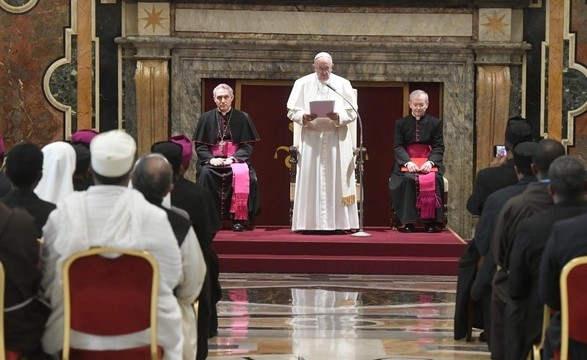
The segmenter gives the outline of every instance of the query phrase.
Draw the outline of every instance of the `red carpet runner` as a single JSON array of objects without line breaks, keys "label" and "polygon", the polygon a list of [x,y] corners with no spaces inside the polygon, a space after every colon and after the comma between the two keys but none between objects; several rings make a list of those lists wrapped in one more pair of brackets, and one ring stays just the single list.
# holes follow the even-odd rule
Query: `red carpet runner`
[{"label": "red carpet runner", "polygon": [[279,227],[258,227],[252,231],[236,232],[225,230],[219,232],[212,244],[220,259],[220,272],[302,273],[403,274],[426,275],[456,275],[459,259],[466,243],[457,235],[449,230],[431,234],[425,233],[415,233],[405,234],[386,228],[367,228],[366,232],[370,233],[372,237],[354,237],[350,235],[304,235],[290,232],[289,228]]}]

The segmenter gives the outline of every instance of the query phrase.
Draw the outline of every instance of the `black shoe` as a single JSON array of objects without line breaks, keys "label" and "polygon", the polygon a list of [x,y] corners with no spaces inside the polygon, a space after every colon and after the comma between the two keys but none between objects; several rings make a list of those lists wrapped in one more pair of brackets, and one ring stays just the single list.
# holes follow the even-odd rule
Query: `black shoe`
[{"label": "black shoe", "polygon": [[402,227],[398,228],[398,231],[405,233],[413,233],[414,231],[414,225],[412,224],[406,224]]},{"label": "black shoe", "polygon": [[440,232],[440,229],[433,224],[427,224],[425,228],[427,233],[435,233]]},{"label": "black shoe", "polygon": [[243,232],[245,229],[244,225],[241,223],[235,222],[234,224],[233,222],[232,230],[236,232]]}]

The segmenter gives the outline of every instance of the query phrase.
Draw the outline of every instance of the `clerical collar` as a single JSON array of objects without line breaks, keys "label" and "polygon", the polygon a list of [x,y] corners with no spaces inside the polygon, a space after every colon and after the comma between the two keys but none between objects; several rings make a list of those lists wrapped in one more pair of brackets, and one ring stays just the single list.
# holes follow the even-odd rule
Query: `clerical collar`
[{"label": "clerical collar", "polygon": [[218,108],[218,112],[223,116],[227,116],[226,115],[231,112],[232,108],[233,107],[229,108],[229,110],[223,113],[224,112],[221,112]]}]

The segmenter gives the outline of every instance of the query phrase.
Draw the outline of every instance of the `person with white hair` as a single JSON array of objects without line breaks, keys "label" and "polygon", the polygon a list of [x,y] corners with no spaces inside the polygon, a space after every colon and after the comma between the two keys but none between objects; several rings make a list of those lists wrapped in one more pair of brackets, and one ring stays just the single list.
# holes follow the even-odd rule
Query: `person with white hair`
[{"label": "person with white hair", "polygon": [[[296,80],[287,102],[288,118],[302,127],[299,148],[300,157],[297,164],[296,187],[292,219],[292,231],[348,231],[359,228],[352,135],[347,126],[358,118],[353,108],[357,109],[356,98],[350,81],[332,73],[333,67],[332,57],[327,52],[319,52],[314,59],[314,72]],[[320,100],[333,103],[332,109],[325,114],[312,113],[309,103]]]},{"label": "person with white hair", "polygon": [[[72,192],[51,214],[43,229],[44,239],[41,259],[43,275],[42,282],[43,296],[51,305],[51,311],[42,340],[43,348],[47,354],[58,355],[63,346],[63,309],[62,268],[64,261],[74,253],[96,247],[109,247],[144,250],[153,255],[159,266],[158,321],[157,328],[158,344],[163,347],[165,360],[181,360],[183,351],[182,317],[179,303],[173,292],[183,282],[182,258],[179,246],[165,211],[149,203],[138,190],[127,188],[136,154],[136,141],[122,130],[114,130],[97,135],[90,144],[91,164],[95,185],[82,192]],[[148,333],[140,332],[120,337],[108,337],[79,333],[72,334],[70,346],[105,350],[149,345],[150,341]]]},{"label": "person with white hair", "polygon": [[249,115],[245,112],[233,108],[234,92],[228,84],[220,84],[213,89],[213,97],[217,108],[206,112],[201,115],[198,121],[193,138],[197,155],[196,170],[196,183],[210,190],[214,199],[215,211],[220,220],[233,220],[233,231],[242,231],[250,229],[260,211],[260,200],[256,173],[251,163],[254,145],[259,139],[256,129]]}]

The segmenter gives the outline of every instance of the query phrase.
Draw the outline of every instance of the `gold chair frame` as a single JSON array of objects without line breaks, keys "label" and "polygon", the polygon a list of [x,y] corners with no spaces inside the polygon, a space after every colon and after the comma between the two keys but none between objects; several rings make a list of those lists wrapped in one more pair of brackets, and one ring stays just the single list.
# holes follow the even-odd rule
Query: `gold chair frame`
[{"label": "gold chair frame", "polygon": [[[569,290],[567,281],[572,271],[581,266],[587,266],[587,256],[581,256],[571,260],[564,266],[560,276],[560,285],[561,307],[561,315],[562,323],[560,360],[567,360],[568,358],[570,333],[569,335],[570,317],[569,301],[568,290]],[[579,321],[576,318],[575,321]]]},{"label": "gold chair frame", "polygon": [[70,360],[71,316],[70,282],[69,275],[69,269],[75,261],[85,257],[98,256],[115,254],[132,256],[141,258],[147,261],[151,266],[153,270],[151,292],[150,321],[150,351],[152,360],[158,360],[157,331],[158,297],[159,281],[159,267],[154,257],[146,251],[105,247],[100,247],[78,252],[72,255],[64,262],[63,267],[62,279],[63,283],[64,317],[64,333],[62,357],[63,360]]}]

